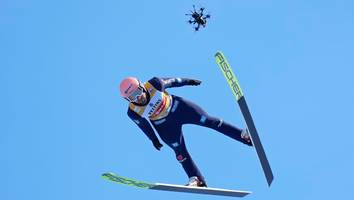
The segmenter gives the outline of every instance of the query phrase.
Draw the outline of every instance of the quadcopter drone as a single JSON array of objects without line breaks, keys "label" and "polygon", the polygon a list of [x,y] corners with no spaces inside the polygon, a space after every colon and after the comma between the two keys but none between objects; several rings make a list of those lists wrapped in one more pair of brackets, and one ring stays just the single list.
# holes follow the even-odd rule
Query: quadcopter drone
[{"label": "quadcopter drone", "polygon": [[206,9],[203,7],[201,7],[198,11],[196,10],[194,4],[193,6],[193,11],[189,11],[192,13],[188,14],[186,14],[184,15],[190,16],[189,24],[193,24],[196,32],[197,31],[198,31],[201,25],[204,29],[205,25],[206,27],[207,19],[211,17],[210,16],[209,14],[205,14],[202,12]]}]

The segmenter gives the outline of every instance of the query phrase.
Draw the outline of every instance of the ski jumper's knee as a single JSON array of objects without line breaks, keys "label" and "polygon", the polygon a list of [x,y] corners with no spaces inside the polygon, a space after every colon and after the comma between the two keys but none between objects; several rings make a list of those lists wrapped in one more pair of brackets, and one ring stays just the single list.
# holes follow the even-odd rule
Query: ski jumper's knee
[{"label": "ski jumper's knee", "polygon": [[178,161],[179,162],[181,163],[187,160],[187,156],[183,154],[178,154],[177,153],[176,158]]},{"label": "ski jumper's knee", "polygon": [[201,121],[199,121],[201,125],[212,128],[216,130],[221,129],[219,128],[223,125],[223,121],[222,119],[210,116],[203,114],[205,115],[201,115],[200,120]]},{"label": "ski jumper's knee", "polygon": [[180,145],[182,146],[179,146],[179,148],[174,149],[175,151],[177,161],[181,163],[185,161],[190,158],[190,156],[187,150],[184,145]]}]

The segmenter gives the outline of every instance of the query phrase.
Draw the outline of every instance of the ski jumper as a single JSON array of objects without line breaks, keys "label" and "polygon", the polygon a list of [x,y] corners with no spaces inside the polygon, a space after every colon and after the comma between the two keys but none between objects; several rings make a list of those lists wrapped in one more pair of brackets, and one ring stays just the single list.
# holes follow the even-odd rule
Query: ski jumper
[{"label": "ski jumper", "polygon": [[153,129],[148,121],[149,120],[157,132],[160,137],[168,146],[174,150],[177,159],[181,164],[188,177],[196,176],[203,180],[205,180],[194,162],[186,147],[182,131],[182,126],[185,124],[193,124],[211,128],[223,134],[243,143],[248,144],[245,140],[241,138],[241,134],[242,130],[218,118],[209,115],[199,106],[192,102],[177,96],[167,93],[166,89],[172,87],[180,87],[186,85],[191,85],[191,79],[183,78],[159,78],[155,77],[143,84],[148,94],[148,103],[145,105],[139,105],[133,102],[129,103],[128,115],[141,129],[150,140],[154,141],[158,140]]}]

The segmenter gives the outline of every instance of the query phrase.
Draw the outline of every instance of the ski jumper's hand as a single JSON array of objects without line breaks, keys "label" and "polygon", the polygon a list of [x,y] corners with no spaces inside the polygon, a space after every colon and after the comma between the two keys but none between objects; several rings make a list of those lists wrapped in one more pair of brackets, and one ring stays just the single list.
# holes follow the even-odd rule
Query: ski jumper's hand
[{"label": "ski jumper's hand", "polygon": [[200,85],[202,81],[195,79],[190,79],[189,82],[190,86],[191,85],[197,86]]},{"label": "ski jumper's hand", "polygon": [[156,149],[160,151],[160,149],[164,146],[158,141],[160,140],[155,140],[151,142],[153,143],[153,144]]}]

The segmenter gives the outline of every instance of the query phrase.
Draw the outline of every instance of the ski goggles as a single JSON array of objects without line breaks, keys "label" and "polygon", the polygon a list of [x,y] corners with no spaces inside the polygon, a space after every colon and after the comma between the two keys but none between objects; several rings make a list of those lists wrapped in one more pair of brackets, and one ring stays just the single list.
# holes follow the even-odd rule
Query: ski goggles
[{"label": "ski goggles", "polygon": [[132,102],[136,102],[138,98],[139,97],[143,95],[144,91],[143,87],[139,84],[139,86],[135,91],[134,90],[132,94],[125,98],[129,101]]}]

